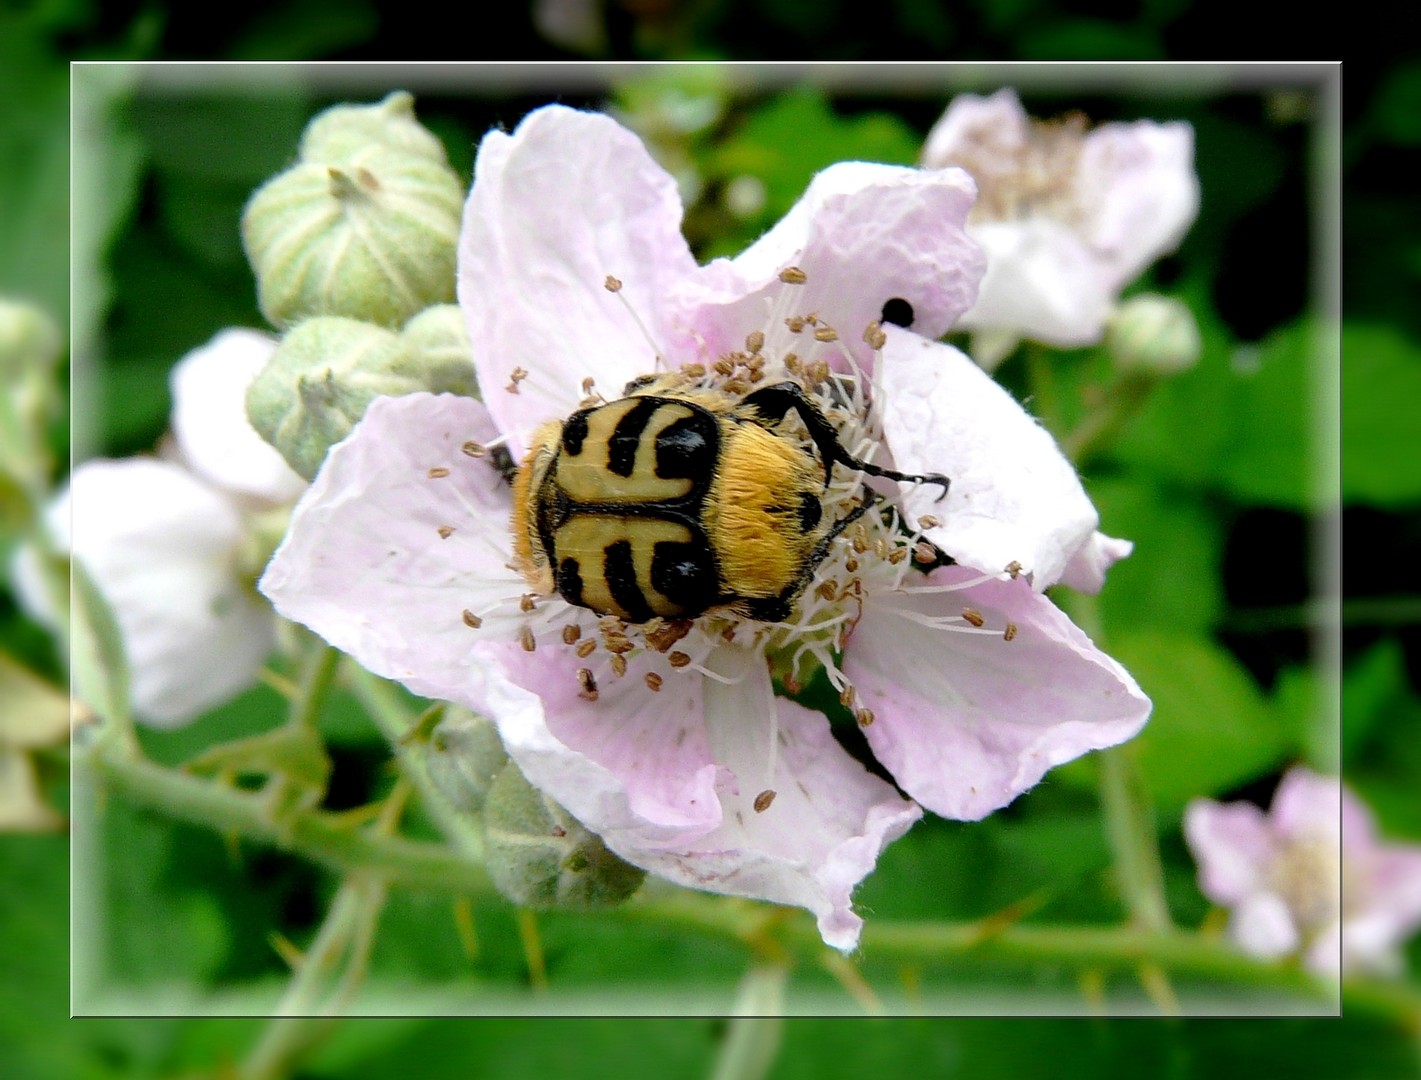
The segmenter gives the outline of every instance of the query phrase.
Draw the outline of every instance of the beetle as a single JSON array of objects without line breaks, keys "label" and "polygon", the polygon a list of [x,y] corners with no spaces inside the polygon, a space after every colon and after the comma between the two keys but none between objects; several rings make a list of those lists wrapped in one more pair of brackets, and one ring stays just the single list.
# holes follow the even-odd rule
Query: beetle
[{"label": "beetle", "polygon": [[[658,618],[684,620],[721,607],[755,621],[784,621],[837,536],[874,503],[871,488],[848,514],[832,521],[823,499],[836,464],[890,480],[950,486],[946,475],[908,475],[858,460],[842,445],[831,421],[797,382],[778,382],[739,397],[717,390],[679,388],[674,379],[647,377],[629,383],[622,398],[582,409],[538,429],[512,483],[515,563],[539,595],[559,594],[569,603],[637,625]],[[802,421],[817,454],[780,426],[791,411]]]}]

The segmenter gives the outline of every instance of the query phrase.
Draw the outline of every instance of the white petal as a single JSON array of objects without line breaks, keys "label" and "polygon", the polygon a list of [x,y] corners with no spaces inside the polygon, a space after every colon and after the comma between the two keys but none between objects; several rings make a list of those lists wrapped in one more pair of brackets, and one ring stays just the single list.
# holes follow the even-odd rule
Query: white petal
[{"label": "white petal", "polygon": [[[521,458],[532,430],[544,421],[566,417],[583,395],[580,383],[590,375],[603,395],[614,399],[628,380],[656,369],[656,355],[668,337],[664,297],[677,281],[694,273],[697,268],[679,228],[683,210],[674,179],[655,163],[637,137],[605,116],[551,105],[529,114],[512,135],[493,130],[481,142],[460,238],[458,296],[468,324],[483,396],[499,429],[509,435],[511,449]],[[504,390],[517,366],[531,373],[514,395]],[[623,282],[621,299],[603,287],[609,274]],[[644,320],[655,345],[642,332],[636,318]]]},{"label": "white petal", "polygon": [[172,429],[183,459],[192,470],[215,485],[237,494],[254,496],[272,503],[290,503],[305,488],[305,481],[290,468],[280,454],[259,436],[247,419],[245,408],[246,388],[267,363],[277,344],[272,336],[241,328],[220,331],[208,344],[187,354],[171,371],[170,381],[173,399]]},{"label": "white petal", "polygon": [[929,133],[922,154],[923,164],[930,168],[940,168],[956,164],[968,153],[975,157],[985,152],[1014,153],[1026,144],[1029,138],[1029,119],[1013,89],[1004,88],[987,97],[965,94],[956,95]]},{"label": "white petal", "polygon": [[1083,236],[1096,253],[1113,292],[1132,282],[1150,263],[1176,247],[1196,217],[1199,204],[1199,185],[1194,169],[1193,129],[1186,123],[1157,124],[1149,121],[1105,124],[1088,134],[1081,151],[1076,187],[1092,210],[1083,226]]},{"label": "white petal", "polygon": [[1103,586],[1106,572],[1116,562],[1130,555],[1134,546],[1131,541],[1113,538],[1096,530],[1090,538],[1072,557],[1061,577],[1061,583],[1081,592],[1092,594],[1098,593]]},{"label": "white petal", "polygon": [[1059,580],[1095,534],[1098,517],[1075,472],[1051,436],[1002,388],[958,350],[890,328],[883,356],[883,426],[896,468],[907,473],[946,473],[952,482],[945,500],[934,502],[939,490],[928,484],[905,491],[904,503],[909,521],[930,514],[945,522],[925,535],[960,563],[991,572],[1017,561],[1039,592]]},{"label": "white petal", "polygon": [[1098,258],[1071,226],[1048,218],[1034,217],[1014,221],[973,223],[968,231],[986,255],[986,269],[975,305],[961,319],[962,328],[1008,330],[1026,338],[1064,347],[1092,344],[1100,339],[1118,289]]},{"label": "white petal", "polygon": [[[908,794],[939,815],[974,820],[1004,805],[1039,781],[1049,768],[1094,749],[1115,745],[1137,734],[1148,716],[1151,704],[1127,672],[1097,648],[1052,603],[1019,581],[991,580],[957,592],[870,593],[844,655],[843,671],[875,718],[864,731],[874,753]],[[967,607],[981,615],[986,633],[955,631],[923,620],[958,616]],[[972,572],[956,567],[940,569],[922,581],[928,587],[971,580]],[[1012,641],[1003,640],[1007,623],[1017,627]]]},{"label": "white petal", "polygon": [[70,545],[114,610],[131,671],[131,697],[136,714],[158,726],[177,726],[251,685],[273,643],[274,623],[269,609],[238,580],[235,562],[243,531],[237,510],[228,500],[176,464],[137,458],[120,461],[93,461],[76,468],[68,488],[48,516],[59,543]]}]

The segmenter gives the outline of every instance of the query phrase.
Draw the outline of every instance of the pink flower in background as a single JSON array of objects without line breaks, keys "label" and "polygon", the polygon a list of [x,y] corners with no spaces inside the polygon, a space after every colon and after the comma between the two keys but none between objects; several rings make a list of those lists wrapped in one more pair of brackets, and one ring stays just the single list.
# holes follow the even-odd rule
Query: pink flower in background
[{"label": "pink flower in background", "polygon": [[[481,144],[460,247],[460,291],[486,401],[420,394],[376,401],[348,439],[334,447],[260,585],[282,614],[307,625],[376,673],[490,716],[523,773],[631,863],[690,887],[799,905],[813,911],[830,946],[854,948],[861,925],[850,896],[884,847],[927,809],[974,819],[1010,802],[1055,764],[1131,737],[1145,721],[1150,705],[1129,675],[1077,630],[1041,591],[1065,575],[1093,584],[1129,546],[1103,536],[1077,477],[1043,430],[963,354],[934,342],[972,302],[982,261],[961,229],[974,191],[964,174],[849,163],[823,171],[784,220],[739,257],[698,267],[681,236],[677,187],[632,135],[605,117],[552,106],[532,113],[512,135],[493,131]],[[881,484],[886,514],[868,513],[834,545],[783,622],[758,622],[718,609],[686,624],[628,624],[540,595],[511,567],[510,489],[483,449],[502,440],[520,458],[537,426],[564,418],[599,392],[614,400],[634,377],[675,371],[711,392],[797,379],[856,456],[889,468],[951,474],[950,493]],[[822,669],[909,800],[842,749],[824,715],[776,694],[770,664],[782,672]],[[823,503],[838,519],[852,507],[863,478],[837,466]],[[927,541],[958,564],[913,569]],[[878,325],[889,312],[911,328]]]},{"label": "pink flower in background", "polygon": [[977,301],[957,325],[1002,339],[986,366],[990,369],[1020,337],[1066,347],[1098,342],[1106,319],[1123,288],[1180,241],[1197,214],[1200,193],[1193,167],[1193,132],[1186,123],[1107,123],[1087,132],[1083,116],[1042,123],[1027,116],[1013,90],[1005,89],[985,98],[967,94],[956,97],[929,134],[922,157],[925,167],[962,167],[975,178],[981,192],[967,223],[968,233],[984,250],[988,264]]},{"label": "pink flower in background", "polygon": [[1356,970],[1382,972],[1400,970],[1400,947],[1421,923],[1421,846],[1379,843],[1369,811],[1336,779],[1296,767],[1283,778],[1267,815],[1252,803],[1194,800],[1185,813],[1185,836],[1198,864],[1200,889],[1214,902],[1231,910],[1229,935],[1246,952],[1267,958],[1299,954],[1310,969],[1325,974]]}]

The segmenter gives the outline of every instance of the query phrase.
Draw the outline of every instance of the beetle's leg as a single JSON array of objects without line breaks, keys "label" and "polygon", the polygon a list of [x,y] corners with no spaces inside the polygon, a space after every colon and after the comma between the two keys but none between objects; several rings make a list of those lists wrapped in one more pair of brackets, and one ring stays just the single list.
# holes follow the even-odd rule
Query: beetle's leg
[{"label": "beetle's leg", "polygon": [[[939,501],[947,494],[951,479],[942,474],[907,474],[880,467],[853,457],[842,445],[833,426],[797,383],[783,382],[756,390],[746,396],[740,404],[750,407],[767,423],[779,423],[791,409],[799,415],[820,453],[825,469],[825,487],[830,483],[833,462],[837,462],[871,475],[901,482],[938,484],[943,489]],[[850,520],[862,513],[863,507],[844,520]]]}]

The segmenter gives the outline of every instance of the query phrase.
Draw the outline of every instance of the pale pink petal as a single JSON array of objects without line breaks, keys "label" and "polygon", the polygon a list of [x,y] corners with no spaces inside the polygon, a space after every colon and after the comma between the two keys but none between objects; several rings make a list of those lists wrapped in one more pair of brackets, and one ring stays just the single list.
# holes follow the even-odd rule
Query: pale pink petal
[{"label": "pale pink petal", "polygon": [[808,280],[793,289],[791,314],[817,313],[834,327],[843,343],[866,370],[873,358],[862,337],[866,326],[881,319],[885,302],[894,299],[908,301],[913,311],[912,331],[927,337],[941,337],[973,302],[985,266],[982,253],[963,228],[977,188],[961,169],[930,171],[849,161],[818,173],[801,199],[778,224],[734,260],[717,260],[681,286],[675,297],[686,325],[694,329],[712,357],[742,347],[746,332],[764,328],[771,301],[786,290],[777,275],[792,265],[804,270]]},{"label": "pale pink petal", "polygon": [[1365,914],[1380,927],[1393,943],[1399,943],[1416,931],[1421,924],[1421,845],[1381,844],[1367,852],[1357,852],[1345,844],[1343,851],[1344,869],[1357,871],[1344,876],[1344,908]]},{"label": "pale pink petal", "polygon": [[1106,572],[1113,564],[1131,553],[1134,546],[1131,541],[1114,538],[1097,531],[1072,557],[1061,577],[1061,583],[1082,592],[1092,594],[1098,593],[1103,586]]},{"label": "pale pink petal", "polygon": [[1246,801],[1223,804],[1200,798],[1189,803],[1184,816],[1184,835],[1198,867],[1200,889],[1213,903],[1232,906],[1264,888],[1269,864],[1274,856],[1274,840],[1269,822],[1260,808]]},{"label": "pale pink petal", "polygon": [[1071,227],[1048,218],[1030,218],[1019,221],[983,222],[972,227],[970,236],[980,244],[988,261],[977,301],[959,322],[964,329],[1010,329],[1021,336],[1066,348],[1098,342],[1118,291],[1095,254]]},{"label": "pale pink petal", "polygon": [[[1344,967],[1352,968],[1354,959],[1346,955],[1346,940],[1351,931],[1339,921],[1333,921],[1314,935],[1305,952],[1304,964],[1309,970],[1322,975],[1336,977]],[[1368,964],[1374,964],[1378,957],[1368,957]],[[1370,970],[1378,970],[1373,965]]]},{"label": "pale pink petal", "polygon": [[[703,677],[694,671],[673,669],[663,654],[644,652],[629,657],[627,674],[618,678],[611,670],[604,651],[584,659],[554,638],[530,654],[512,642],[480,645],[458,699],[496,722],[507,751],[534,785],[546,792],[629,861],[653,870],[645,851],[703,836],[720,824],[722,812],[716,789],[728,781],[709,747],[704,724]],[[576,672],[585,666],[596,680],[596,700],[591,700]],[[663,677],[661,692],[651,692],[644,679],[650,671]]]},{"label": "pale pink petal", "polygon": [[[508,485],[486,457],[474,458],[460,450],[465,441],[487,441],[495,431],[483,405],[471,398],[421,393],[375,400],[350,435],[332,449],[315,481],[297,505],[287,534],[259,585],[283,616],[306,625],[378,675],[400,680],[417,693],[459,701],[475,644],[484,637],[515,634],[520,615],[517,600],[528,587],[505,565],[510,556]],[[465,609],[485,619],[480,631],[465,624]]]},{"label": "pale pink petal", "polygon": [[228,499],[176,464],[143,457],[116,461],[93,461],[80,466],[47,517],[57,540],[85,567],[114,611],[131,673],[131,700],[137,716],[157,726],[174,728],[250,686],[275,639],[272,613],[237,575],[237,554],[243,538],[240,515]]},{"label": "pale pink petal", "polygon": [[307,483],[289,467],[283,457],[257,434],[247,419],[245,407],[246,389],[274,353],[277,341],[269,335],[242,328],[232,328],[219,332],[208,344],[187,354],[169,373],[173,398],[172,429],[184,463],[209,482],[230,492],[278,504],[293,502]]},{"label": "pale pink petal", "polygon": [[1257,893],[1245,898],[1233,911],[1229,926],[1230,937],[1246,952],[1252,955],[1267,958],[1281,957],[1296,951],[1302,945],[1298,930],[1292,915],[1284,901],[1276,893]]},{"label": "pale pink petal", "polygon": [[[1149,715],[1150,703],[1127,672],[1102,652],[1051,603],[1019,581],[991,580],[959,592],[872,593],[865,598],[863,614],[845,651],[843,670],[875,717],[865,733],[874,752],[903,790],[933,811],[952,818],[976,819],[1006,804],[1039,781],[1048,769],[1091,750],[1118,744],[1137,733]],[[966,633],[923,624],[922,618],[955,616],[970,606],[994,633]],[[963,567],[943,568],[922,579],[923,584],[957,583],[975,576]],[[1001,632],[1009,622],[1017,627],[1014,640],[1005,641]]]},{"label": "pale pink petal", "polygon": [[[583,395],[581,380],[592,376],[604,397],[618,397],[627,380],[656,369],[656,353],[667,332],[665,295],[676,282],[697,270],[679,227],[683,210],[674,179],[655,163],[637,137],[604,115],[549,105],[528,115],[513,134],[491,131],[480,144],[473,185],[465,210],[459,250],[458,297],[469,326],[482,394],[499,429],[508,434],[515,456],[521,457],[531,433],[543,421],[565,418]],[[512,372],[519,367],[531,373],[515,395],[504,391]],[[623,281],[622,299],[603,287],[609,274]],[[656,345],[641,331],[636,317],[643,320]]]},{"label": "pale pink petal", "polygon": [[[507,750],[533,783],[561,803],[621,857],[661,877],[691,887],[805,907],[816,914],[826,943],[845,950],[855,947],[861,922],[851,909],[851,891],[872,868],[881,849],[907,829],[922,811],[850,758],[832,737],[824,716],[775,698],[766,669],[757,656],[721,649],[713,659],[726,683],[703,676],[692,668],[674,669],[661,654],[643,652],[630,657],[626,675],[618,678],[599,657],[579,660],[571,650],[542,646],[532,655],[512,646],[481,646],[469,702],[496,720]],[[598,698],[588,701],[575,670],[586,663],[594,674]],[[775,766],[770,768],[773,713],[779,715]],[[777,792],[768,807],[757,813],[753,804],[766,789]],[[650,692],[643,680],[649,671],[662,677],[660,692]]]},{"label": "pale pink petal", "polygon": [[941,168],[955,164],[967,156],[976,157],[988,153],[1003,156],[1019,151],[1029,140],[1029,119],[1014,89],[1004,88],[987,97],[968,94],[956,95],[929,133],[922,154],[923,165],[930,168]]},{"label": "pale pink petal", "polygon": [[[1319,837],[1331,839],[1335,845],[1341,842],[1342,788],[1340,780],[1334,776],[1324,776],[1296,766],[1285,775],[1274,795],[1270,810],[1274,827],[1280,835],[1291,837]],[[1357,805],[1356,812],[1366,816],[1366,811]]]},{"label": "pale pink petal", "polygon": [[1090,133],[1082,146],[1077,181],[1081,201],[1090,208],[1084,223],[1084,235],[1097,254],[1113,292],[1132,282],[1148,265],[1177,246],[1198,214],[1199,187],[1194,168],[1193,129],[1186,123],[1157,124],[1149,121],[1104,124]]},{"label": "pale pink petal", "polygon": [[1039,592],[1062,578],[1074,558],[1094,538],[1098,517],[1073,468],[1050,435],[1003,388],[956,349],[891,328],[883,351],[881,417],[896,469],[911,473],[945,472],[952,481],[947,497],[938,503],[939,489],[928,484],[905,490],[904,503],[909,521],[930,514],[944,523],[924,535],[961,564],[995,572],[1016,561]]}]

